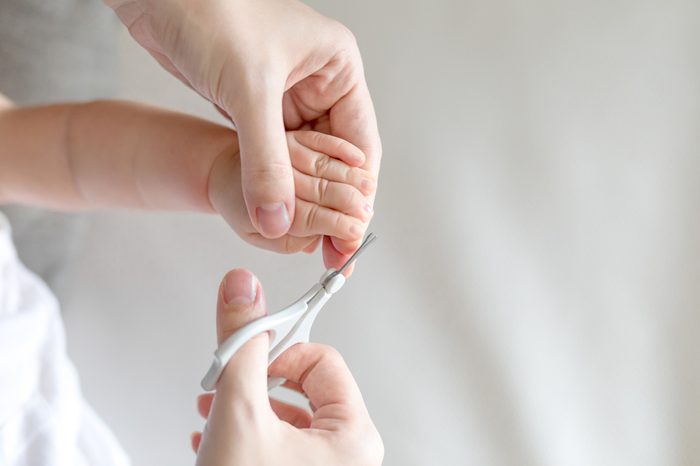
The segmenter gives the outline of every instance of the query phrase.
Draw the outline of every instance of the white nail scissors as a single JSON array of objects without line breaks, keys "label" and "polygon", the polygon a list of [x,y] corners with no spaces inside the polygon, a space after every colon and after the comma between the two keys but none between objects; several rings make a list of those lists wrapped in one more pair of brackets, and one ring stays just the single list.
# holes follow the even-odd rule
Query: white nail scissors
[{"label": "white nail scissors", "polygon": [[[321,309],[334,293],[341,289],[345,282],[344,270],[371,244],[378,238],[371,232],[365,239],[357,250],[339,270],[329,269],[323,274],[319,281],[301,298],[289,306],[273,314],[254,320],[238,330],[223,342],[214,353],[214,359],[210,368],[200,384],[205,391],[213,391],[219,379],[228,362],[239,349],[252,338],[264,332],[270,332],[269,364],[271,363],[286,350],[297,343],[309,341],[311,328],[316,317]],[[280,378],[268,378],[268,389],[272,389],[285,381]]]}]

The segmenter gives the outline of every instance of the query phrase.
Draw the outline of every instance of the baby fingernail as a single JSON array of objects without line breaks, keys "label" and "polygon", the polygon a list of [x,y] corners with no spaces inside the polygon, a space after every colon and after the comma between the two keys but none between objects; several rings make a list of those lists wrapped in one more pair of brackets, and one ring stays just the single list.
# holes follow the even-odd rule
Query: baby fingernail
[{"label": "baby fingernail", "polygon": [[223,285],[223,297],[226,304],[231,305],[247,305],[252,304],[255,300],[257,292],[257,279],[251,273],[247,272],[245,274],[233,272],[227,275]]},{"label": "baby fingernail", "polygon": [[289,214],[286,205],[281,202],[279,203],[263,204],[256,209],[256,213],[259,225],[261,229],[260,233],[269,238],[276,238],[286,233],[289,228],[290,223]]},{"label": "baby fingernail", "polygon": [[350,232],[353,237],[361,237],[363,233],[363,229],[359,226],[354,224],[350,227]]},{"label": "baby fingernail", "polygon": [[369,203],[365,203],[364,208],[364,209],[367,213],[371,215],[374,212],[372,207]]},{"label": "baby fingernail", "polygon": [[368,193],[373,192],[374,188],[374,182],[370,180],[366,179],[363,179],[361,183],[361,188],[364,192]]}]

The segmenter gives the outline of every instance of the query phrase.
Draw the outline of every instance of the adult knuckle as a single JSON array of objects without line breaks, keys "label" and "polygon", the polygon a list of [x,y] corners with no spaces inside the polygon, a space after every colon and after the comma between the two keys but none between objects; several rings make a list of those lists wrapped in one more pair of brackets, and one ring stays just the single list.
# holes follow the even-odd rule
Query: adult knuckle
[{"label": "adult knuckle", "polygon": [[249,168],[247,171],[251,176],[259,178],[275,177],[279,177],[284,175],[291,174],[291,169],[290,164],[282,161],[268,161],[267,163],[259,164]]},{"label": "adult knuckle", "polygon": [[265,186],[271,184],[277,184],[282,180],[293,177],[293,173],[290,164],[282,162],[271,162],[248,168],[246,171],[248,181],[257,186]]},{"label": "adult knuckle", "polygon": [[335,364],[344,364],[344,359],[339,351],[335,348],[331,346],[327,345],[319,345],[318,350],[322,358]]}]

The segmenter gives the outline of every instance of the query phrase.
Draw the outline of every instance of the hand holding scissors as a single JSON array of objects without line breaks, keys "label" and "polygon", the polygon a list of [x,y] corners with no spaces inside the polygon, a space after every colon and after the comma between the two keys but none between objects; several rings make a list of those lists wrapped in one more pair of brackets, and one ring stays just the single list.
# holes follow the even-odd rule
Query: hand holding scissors
[{"label": "hand holding scissors", "polygon": [[[346,281],[343,273],[357,258],[363,251],[378,238],[371,232],[365,239],[358,249],[339,270],[329,269],[323,274],[319,281],[296,302],[277,312],[253,321],[241,328],[228,338],[214,353],[214,359],[210,368],[200,384],[205,391],[213,391],[227,363],[240,348],[253,337],[268,331],[270,335],[269,364],[273,362],[286,350],[295,344],[309,341],[311,328],[316,317],[321,309],[334,293],[340,290]],[[272,378],[268,380],[268,389],[272,389],[282,383],[284,379]]]},{"label": "hand holding scissors", "polygon": [[[216,385],[216,392],[202,394],[198,399],[198,411],[207,421],[203,431],[192,435],[192,446],[197,455],[197,466],[216,466],[227,464],[269,466],[275,465],[298,466],[316,464],[340,466],[379,466],[383,457],[382,441],[370,417],[359,390],[347,366],[338,352],[329,346],[311,343],[294,344],[268,364],[271,353],[270,338],[264,333],[239,348],[228,364],[222,351],[220,362],[224,369]],[[262,286],[250,272],[241,269],[228,272],[220,289],[217,312],[218,341],[223,349],[228,340],[252,323],[265,318],[265,302]],[[267,376],[286,379],[288,388],[302,392],[308,398],[311,411],[269,397]],[[296,335],[301,326],[293,325],[287,336]],[[285,340],[291,346],[296,337]],[[325,284],[331,288],[331,278]],[[294,321],[305,321],[309,316]],[[318,309],[317,305],[306,306]]]}]

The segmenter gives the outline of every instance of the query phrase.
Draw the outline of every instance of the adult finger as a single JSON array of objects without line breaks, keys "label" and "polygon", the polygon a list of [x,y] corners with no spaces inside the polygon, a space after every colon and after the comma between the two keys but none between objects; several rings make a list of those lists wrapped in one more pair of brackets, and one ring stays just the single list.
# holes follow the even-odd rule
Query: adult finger
[{"label": "adult finger", "polygon": [[307,428],[310,426],[312,418],[311,414],[305,410],[297,406],[292,405],[270,397],[270,404],[272,409],[279,418],[297,428]]},{"label": "adult finger", "polygon": [[281,92],[273,92],[266,94],[246,97],[246,105],[240,105],[233,117],[238,130],[241,154],[242,185],[245,200],[250,218],[257,231],[267,238],[278,238],[288,231],[294,217],[294,187],[292,170],[282,116],[281,101]]},{"label": "adult finger", "polygon": [[336,350],[328,346],[317,344],[307,343],[294,345],[277,358],[268,369],[271,377],[282,377],[301,385],[315,411],[310,427],[327,430],[336,429],[339,422],[349,422],[369,416],[356,383],[343,359]]},{"label": "adult finger", "polygon": [[330,126],[334,135],[346,140],[363,151],[367,160],[363,166],[377,177],[381,160],[382,150],[373,104],[364,78],[348,93],[335,103],[330,111]]},{"label": "adult finger", "polygon": [[[264,295],[262,288],[256,277],[246,269],[235,269],[226,274],[221,284],[217,308],[217,336],[219,345],[240,328],[253,320],[266,315]],[[237,399],[260,400],[261,394],[266,396],[268,334],[262,334],[255,337],[237,351],[228,363],[219,381],[217,392],[233,393]]]},{"label": "adult finger", "polygon": [[[274,416],[270,408],[267,393],[268,337],[266,333],[253,338],[240,348],[227,364],[217,384],[215,395],[208,411],[207,423],[202,436],[198,460],[203,464],[216,464],[215,459],[232,454],[231,436]],[[265,314],[265,304],[262,287],[252,273],[243,269],[235,269],[226,274],[220,285],[217,308],[217,339],[220,344],[245,324]],[[201,411],[207,413],[206,406],[198,406]],[[208,403],[205,397],[203,402],[197,402],[204,405]]]},{"label": "adult finger", "polygon": [[[198,402],[198,409],[201,414],[207,414],[207,420],[198,449],[197,464],[220,464],[220,458],[232,457],[237,446],[231,440],[252,428],[274,418],[267,396],[267,363],[268,337],[266,332],[253,338],[240,348],[227,364],[216,386],[216,392],[211,406],[207,407],[208,401],[207,397],[202,397]],[[253,274],[243,269],[235,269],[226,274],[219,288],[219,296],[216,315],[216,328],[217,338],[220,344],[247,323],[265,314],[265,301],[262,288]],[[197,446],[193,437],[193,447]]]}]

